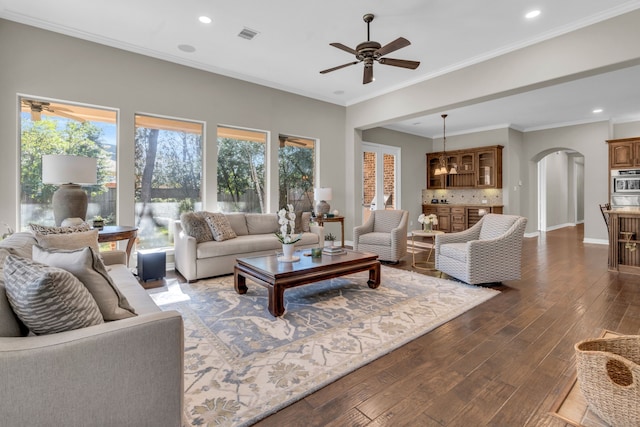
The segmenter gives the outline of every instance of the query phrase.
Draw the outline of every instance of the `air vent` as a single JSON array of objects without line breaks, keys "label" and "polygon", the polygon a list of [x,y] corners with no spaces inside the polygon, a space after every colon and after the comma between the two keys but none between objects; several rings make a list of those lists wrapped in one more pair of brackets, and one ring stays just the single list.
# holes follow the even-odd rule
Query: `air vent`
[{"label": "air vent", "polygon": [[259,33],[256,31],[245,27],[238,35],[240,37],[249,40],[251,40]]}]

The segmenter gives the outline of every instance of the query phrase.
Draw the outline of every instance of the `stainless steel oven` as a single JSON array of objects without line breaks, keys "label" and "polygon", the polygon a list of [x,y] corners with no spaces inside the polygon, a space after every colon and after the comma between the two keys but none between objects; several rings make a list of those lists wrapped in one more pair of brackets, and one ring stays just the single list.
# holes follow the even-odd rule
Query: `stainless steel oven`
[{"label": "stainless steel oven", "polygon": [[612,207],[634,206],[640,206],[640,169],[634,169],[630,170],[611,170],[611,203]]}]

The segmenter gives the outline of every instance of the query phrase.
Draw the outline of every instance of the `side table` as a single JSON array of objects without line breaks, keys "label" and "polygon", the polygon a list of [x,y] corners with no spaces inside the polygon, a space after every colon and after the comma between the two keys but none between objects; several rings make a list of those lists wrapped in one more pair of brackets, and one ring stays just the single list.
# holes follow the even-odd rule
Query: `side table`
[{"label": "side table", "polygon": [[[435,230],[428,231],[422,230],[411,230],[411,237],[413,249],[412,254],[412,267],[417,269],[430,270],[436,270],[432,267],[427,267],[431,264],[430,260],[435,244],[435,236],[445,233],[443,231]],[[428,255],[426,261],[415,261],[415,242],[414,238],[417,236],[423,238],[432,238],[432,245]],[[435,260],[432,262],[435,263]]]},{"label": "side table", "polygon": [[343,248],[345,247],[344,228],[344,216],[336,216],[332,217],[325,218],[321,217],[317,217],[316,220],[321,227],[326,222],[340,222],[341,226],[341,247]]},{"label": "side table", "polygon": [[126,252],[127,260],[127,266],[128,266],[130,255],[137,236],[137,227],[129,226],[104,226],[98,233],[98,243],[113,242],[127,240]]}]

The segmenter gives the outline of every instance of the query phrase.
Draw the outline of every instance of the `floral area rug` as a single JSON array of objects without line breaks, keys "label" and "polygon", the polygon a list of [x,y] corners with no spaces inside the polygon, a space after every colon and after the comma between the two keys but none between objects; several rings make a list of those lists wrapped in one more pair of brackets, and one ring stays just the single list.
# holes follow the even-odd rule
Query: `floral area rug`
[{"label": "floral area rug", "polygon": [[185,425],[210,426],[230,426],[249,425],[298,400],[354,370],[429,331],[498,294],[495,290],[460,283],[382,266],[382,285],[374,290],[367,286],[368,272],[361,273],[307,285],[285,291],[285,315],[276,319],[267,311],[267,289],[247,280],[248,292],[244,295],[236,294],[233,285],[233,276],[202,280],[191,284],[169,281],[167,287],[147,291],[163,310],[177,310],[183,315],[185,326]]}]

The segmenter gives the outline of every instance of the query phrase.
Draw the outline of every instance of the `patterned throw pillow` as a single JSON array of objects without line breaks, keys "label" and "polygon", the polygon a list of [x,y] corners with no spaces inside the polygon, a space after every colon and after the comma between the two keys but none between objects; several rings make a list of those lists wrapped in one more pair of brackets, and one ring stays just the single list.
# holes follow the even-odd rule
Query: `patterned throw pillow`
[{"label": "patterned throw pillow", "polygon": [[207,241],[213,241],[213,236],[211,230],[205,219],[205,212],[186,212],[181,214],[180,218],[184,232],[188,235],[195,238],[197,243],[201,243]]},{"label": "patterned throw pillow", "polygon": [[94,230],[62,234],[41,234],[37,233],[35,236],[38,244],[45,248],[72,249],[79,249],[85,247],[91,247],[97,252],[99,251],[98,240],[98,236],[99,230],[93,229]]},{"label": "patterned throw pillow", "polygon": [[208,213],[205,218],[207,223],[211,230],[213,237],[216,241],[222,241],[232,239],[237,237],[227,217],[222,213]]},{"label": "patterned throw pillow", "polygon": [[46,249],[36,245],[33,249],[33,260],[54,267],[60,268],[69,272],[81,281],[95,300],[105,321],[117,320],[136,316],[135,310],[117,288],[108,274],[105,266],[98,253],[88,246],[77,250]]},{"label": "patterned throw pillow", "polygon": [[7,297],[11,306],[18,317],[34,334],[40,335],[57,333],[86,327],[103,323],[103,318],[95,301],[87,289],[77,278],[67,271],[37,263],[31,260],[9,255],[5,262],[5,282]]},{"label": "patterned throw pillow", "polygon": [[88,223],[83,223],[78,225],[70,226],[63,226],[59,227],[55,226],[47,226],[31,223],[30,222],[29,226],[32,231],[37,234],[45,235],[52,234],[66,234],[85,231],[89,231],[91,229]]}]

